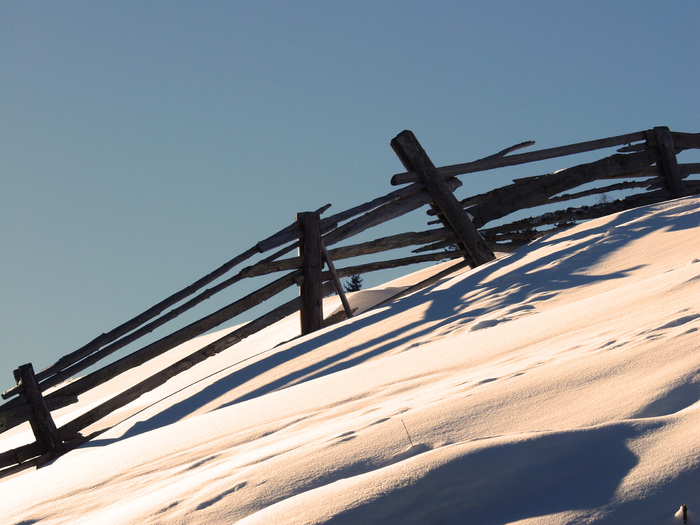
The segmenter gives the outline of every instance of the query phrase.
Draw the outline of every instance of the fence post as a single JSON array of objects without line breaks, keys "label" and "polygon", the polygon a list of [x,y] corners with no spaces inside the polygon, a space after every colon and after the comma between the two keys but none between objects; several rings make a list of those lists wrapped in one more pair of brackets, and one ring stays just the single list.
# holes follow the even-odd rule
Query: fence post
[{"label": "fence post", "polygon": [[303,261],[303,279],[300,289],[300,293],[304,305],[300,312],[302,336],[323,328],[322,285],[322,270],[323,266],[321,237],[320,216],[315,212],[299,212],[296,219],[301,223],[302,235],[300,239],[299,254]]},{"label": "fence post", "polygon": [[672,135],[668,127],[654,127],[654,133],[657,147],[660,157],[660,164],[665,177],[668,188],[672,198],[678,198],[685,195],[685,189],[676,157]]},{"label": "fence post", "polygon": [[420,180],[432,196],[434,202],[453,230],[476,266],[483,264],[495,259],[495,256],[478,232],[465,210],[461,206],[443,178],[438,173],[432,162],[412,132],[406,129],[391,141],[391,146],[407,170],[416,172]]},{"label": "fence post", "polygon": [[332,280],[337,293],[340,298],[345,312],[348,319],[353,317],[353,313],[341,283],[334,265],[323,242],[321,241],[322,256],[326,263],[331,274]]},{"label": "fence post", "polygon": [[19,366],[17,372],[23,386],[24,392],[32,409],[33,416],[30,420],[30,424],[34,434],[38,442],[46,444],[49,452],[57,454],[60,443],[58,435],[57,428],[44,399],[39,389],[35,374],[31,363]]}]

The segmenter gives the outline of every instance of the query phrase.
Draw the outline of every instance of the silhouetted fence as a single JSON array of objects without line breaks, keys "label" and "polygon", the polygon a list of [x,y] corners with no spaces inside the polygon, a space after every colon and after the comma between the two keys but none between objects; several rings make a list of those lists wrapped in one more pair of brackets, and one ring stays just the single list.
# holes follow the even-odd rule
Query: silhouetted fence
[{"label": "silhouetted fence", "polygon": [[[676,133],[661,128],[555,148],[508,155],[534,142],[522,143],[475,162],[436,168],[411,132],[403,131],[390,144],[408,171],[394,176],[391,184],[405,186],[379,198],[331,216],[321,218],[330,205],[313,212],[298,213],[295,222],[253,246],[194,283],[37,373],[30,364],[20,366],[14,373],[17,385],[1,395],[9,400],[0,407],[0,433],[29,421],[36,441],[0,454],[0,477],[30,466],[38,466],[94,437],[80,432],[180,373],[289,315],[299,312],[303,335],[354,314],[339,282],[342,277],[427,262],[459,258],[460,262],[398,294],[405,295],[428,285],[458,269],[490,262],[497,252],[510,251],[538,237],[579,221],[681,196],[700,193],[700,181],[688,177],[700,173],[700,163],[679,165],[676,155],[686,149],[700,148],[700,134]],[[50,412],[78,402],[79,396],[199,335],[212,330],[292,287],[299,287],[299,296],[274,308],[57,428]],[[463,183],[455,176],[625,145],[614,154],[603,159],[543,175],[513,180],[512,184],[460,200],[453,193]],[[238,282],[278,272],[282,276],[231,303],[99,369],[71,381],[78,374]],[[427,206],[439,227],[419,232],[405,232],[361,243],[330,248],[373,227]],[[502,220],[517,211],[543,206],[552,207],[560,203],[621,190],[629,193],[622,199],[551,211],[532,217],[509,222]],[[414,246],[413,255],[337,268],[334,262]],[[339,294],[344,310],[332,319],[324,316],[322,298],[334,292]],[[236,267],[256,257],[261,259],[224,279]],[[603,186],[589,186],[603,180]]]}]

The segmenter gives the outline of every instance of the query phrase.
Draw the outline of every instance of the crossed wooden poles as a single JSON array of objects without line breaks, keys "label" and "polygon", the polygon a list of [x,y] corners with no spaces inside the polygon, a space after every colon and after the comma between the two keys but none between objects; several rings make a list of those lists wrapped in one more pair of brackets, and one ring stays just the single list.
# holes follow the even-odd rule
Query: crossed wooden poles
[{"label": "crossed wooden poles", "polygon": [[[391,146],[408,172],[414,172],[432,197],[432,205],[443,225],[453,230],[460,245],[470,257],[472,266],[477,266],[495,259],[495,255],[481,236],[443,177],[439,175],[436,168],[412,132],[406,129],[391,140]],[[324,319],[322,303],[323,294],[321,273],[324,260],[334,278],[335,286],[348,317],[352,317],[352,312],[338,280],[331,260],[323,244],[321,236],[320,217],[316,212],[306,212],[296,215],[302,225],[302,238],[300,248],[300,254],[303,259],[304,276],[300,289],[304,304],[301,313],[301,322],[302,334],[307,334],[322,328]]]}]

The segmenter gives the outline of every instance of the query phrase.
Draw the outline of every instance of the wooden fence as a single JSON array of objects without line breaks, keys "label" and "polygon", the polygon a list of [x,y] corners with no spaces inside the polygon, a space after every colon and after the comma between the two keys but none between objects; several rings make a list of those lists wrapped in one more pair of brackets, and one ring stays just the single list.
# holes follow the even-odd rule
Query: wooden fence
[{"label": "wooden fence", "polygon": [[[85,436],[80,432],[169,379],[289,315],[300,311],[301,333],[308,333],[353,315],[340,283],[342,277],[425,262],[458,259],[457,263],[438,274],[405,290],[402,294],[413,292],[460,268],[482,265],[494,259],[496,252],[510,251],[536,238],[576,222],[643,205],[692,194],[700,194],[700,181],[689,176],[700,173],[700,163],[678,164],[677,154],[687,149],[700,149],[700,134],[676,133],[660,126],[651,130],[520,154],[510,153],[535,143],[527,141],[475,162],[436,168],[410,130],[400,133],[390,143],[407,171],[393,176],[391,184],[403,186],[389,194],[323,219],[329,205],[313,212],[299,213],[292,224],[260,242],[187,287],[38,372],[28,363],[13,371],[17,385],[1,395],[9,401],[0,406],[0,433],[29,422],[36,441],[0,454],[0,478],[27,467],[41,465],[87,441],[102,430]],[[57,428],[51,412],[77,402],[81,395],[115,377],[229,321],[292,287],[299,287],[299,296],[274,308]],[[620,146],[615,154],[596,161],[539,176],[516,179],[512,184],[460,200],[453,193],[462,183],[456,176]],[[282,276],[231,303],[75,380],[78,374],[238,282],[276,273]],[[436,227],[420,232],[405,232],[361,243],[329,248],[374,227],[428,205]],[[337,268],[336,261],[416,246],[412,255]],[[622,190],[628,193],[624,198],[557,210],[549,210],[560,203]],[[340,296],[344,311],[334,319],[324,318],[322,298],[335,291]],[[549,208],[538,216],[506,222],[505,218],[517,211],[542,206]],[[229,276],[234,268],[255,257],[261,259]]]}]

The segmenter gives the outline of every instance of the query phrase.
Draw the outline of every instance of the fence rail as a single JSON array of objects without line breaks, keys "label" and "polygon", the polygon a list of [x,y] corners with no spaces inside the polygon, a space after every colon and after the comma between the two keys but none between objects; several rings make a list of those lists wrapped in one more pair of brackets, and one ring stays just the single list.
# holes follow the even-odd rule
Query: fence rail
[{"label": "fence rail", "polygon": [[[553,148],[510,155],[514,151],[534,145],[526,141],[474,162],[436,168],[411,132],[403,131],[390,144],[408,171],[392,176],[391,183],[402,187],[390,193],[331,216],[321,218],[331,205],[297,215],[297,220],[132,319],[103,334],[36,374],[30,364],[20,366],[14,373],[17,385],[1,395],[7,402],[0,406],[0,433],[28,422],[37,441],[0,454],[0,477],[30,466],[38,466],[92,438],[80,432],[176,375],[287,316],[300,312],[302,334],[314,331],[327,324],[353,315],[340,283],[341,277],[432,261],[460,258],[461,262],[393,297],[415,291],[460,268],[485,264],[494,258],[494,252],[510,251],[541,236],[576,222],[671,198],[700,193],[700,180],[690,178],[700,172],[700,163],[678,164],[677,155],[687,149],[700,149],[700,134],[677,133],[660,126],[651,130]],[[78,402],[81,395],[203,333],[208,332],[276,296],[291,287],[300,288],[299,296],[276,307],[57,428],[50,413]],[[511,184],[459,200],[454,191],[463,184],[456,176],[621,146],[613,155],[544,175],[515,179]],[[231,303],[71,382],[64,382],[239,282],[280,273],[279,277]],[[330,248],[369,229],[427,206],[438,227],[418,232],[402,232],[365,242]],[[413,255],[337,267],[337,261],[413,247]],[[552,210],[558,204],[617,191],[627,192],[623,198]],[[340,315],[324,319],[321,299],[334,291],[340,295],[344,308]],[[546,206],[541,214],[506,222],[506,218],[516,212]],[[233,270],[256,257],[264,257],[231,275]],[[297,249],[297,256],[287,256]]]}]

